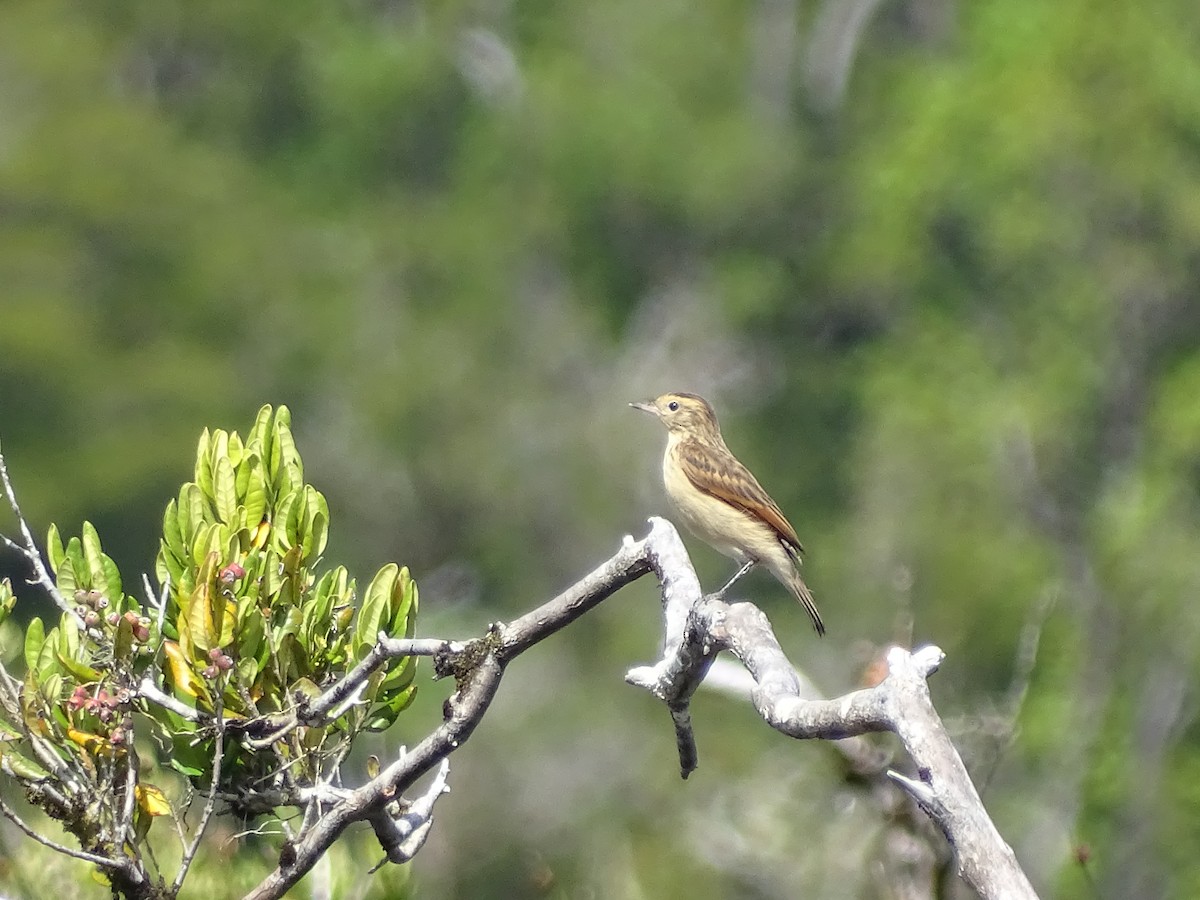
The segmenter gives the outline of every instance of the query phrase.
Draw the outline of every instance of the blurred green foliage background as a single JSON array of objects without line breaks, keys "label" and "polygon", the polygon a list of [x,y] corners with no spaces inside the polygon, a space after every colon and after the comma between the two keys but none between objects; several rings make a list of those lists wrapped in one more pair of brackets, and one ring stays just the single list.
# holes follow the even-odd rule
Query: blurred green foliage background
[{"label": "blurred green foliage background", "polygon": [[[419,636],[463,637],[528,608],[579,577],[666,508],[657,475],[663,435],[624,405],[671,388],[699,391],[715,400],[729,442],[788,512],[810,552],[806,573],[830,628],[820,643],[780,586],[757,574],[739,588],[766,608],[791,655],[831,694],[853,688],[877,645],[936,641],[949,655],[931,686],[997,821],[1044,897],[1184,898],[1200,895],[1199,616],[1189,612],[1200,584],[1200,18],[1185,0],[1130,4],[996,0],[609,2],[358,0],[184,3],[165,0],[12,0],[0,10],[0,439],[27,515],[38,529],[92,519],[124,572],[151,571],[162,507],[186,477],[202,427],[248,428],[262,403],[290,404],[309,479],[327,494],[333,518],[329,557],[366,576],[389,558],[411,566],[423,590]],[[410,879],[418,897],[889,897],[875,865],[883,815],[824,746],[791,743],[765,728],[746,704],[703,694],[695,706],[702,769],[681,783],[667,715],[620,676],[657,652],[657,593],[641,583],[515,664],[486,723],[453,760],[452,788]],[[268,866],[252,840],[204,853],[193,877],[199,897],[246,889]],[[5,895],[34,896],[30,872],[81,875],[3,827]],[[445,685],[431,685],[384,741],[387,749],[414,742],[436,721]],[[694,543],[701,578],[715,587],[730,565]],[[365,849],[350,876],[376,861]]]}]

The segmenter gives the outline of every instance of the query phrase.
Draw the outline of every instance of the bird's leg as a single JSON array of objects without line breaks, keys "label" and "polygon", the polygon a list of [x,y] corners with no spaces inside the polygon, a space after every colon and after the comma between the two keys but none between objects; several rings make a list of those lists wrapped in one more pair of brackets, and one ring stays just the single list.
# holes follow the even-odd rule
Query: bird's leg
[{"label": "bird's leg", "polygon": [[742,577],[747,573],[757,564],[757,560],[751,559],[744,564],[720,590],[715,593],[715,598],[722,599],[727,591]]}]

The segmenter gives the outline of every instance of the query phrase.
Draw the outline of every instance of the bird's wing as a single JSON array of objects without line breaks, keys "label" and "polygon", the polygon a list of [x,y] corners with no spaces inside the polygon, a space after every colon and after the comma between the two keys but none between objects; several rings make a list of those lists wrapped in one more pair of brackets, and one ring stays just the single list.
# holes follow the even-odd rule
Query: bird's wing
[{"label": "bird's wing", "polygon": [[795,531],[778,506],[757,481],[750,471],[727,451],[719,455],[697,442],[687,441],[679,445],[676,451],[678,460],[689,481],[700,490],[745,511],[765,523],[775,531],[786,548],[794,555],[804,550]]}]

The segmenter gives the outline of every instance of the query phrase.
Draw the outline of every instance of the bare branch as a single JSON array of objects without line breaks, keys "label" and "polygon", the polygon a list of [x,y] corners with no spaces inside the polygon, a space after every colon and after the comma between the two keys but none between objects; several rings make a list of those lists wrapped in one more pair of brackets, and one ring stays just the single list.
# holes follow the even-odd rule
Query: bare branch
[{"label": "bare branch", "polygon": [[144,591],[149,606],[157,611],[157,620],[156,624],[157,630],[161,634],[167,608],[167,601],[171,582],[169,574],[164,581],[160,593],[156,596],[147,574],[143,573],[142,578]]},{"label": "bare branch", "polygon": [[118,860],[81,850],[77,850],[58,843],[40,834],[29,826],[0,798],[0,812],[19,829],[34,840],[55,851],[108,869],[121,869],[126,867],[127,863],[123,860]]},{"label": "bare branch", "polygon": [[363,659],[339,681],[311,700],[301,700],[294,709],[266,719],[255,735],[244,738],[246,744],[256,749],[266,748],[284,737],[300,725],[321,725],[340,717],[348,707],[356,703],[371,674],[392,659],[409,656],[457,655],[467,646],[463,643],[434,639],[401,639],[391,637],[380,631],[377,642]]},{"label": "bare branch", "polygon": [[434,639],[399,639],[380,632],[376,644],[362,661],[351,670],[345,677],[315,698],[300,705],[297,710],[297,718],[306,724],[321,724],[327,716],[334,719],[341,715],[340,707],[360,691],[373,672],[395,658],[411,656],[430,656],[461,653],[465,645],[461,643]]},{"label": "bare branch", "polygon": [[[894,731],[909,752],[919,778],[889,773],[936,823],[956,850],[960,874],[983,898],[1037,898],[1010,848],[999,835],[930,701],[926,678],[937,670],[944,656],[937,647],[925,647],[911,653],[895,646],[888,655],[889,676],[879,685],[832,700],[806,699],[800,677],[783,652],[764,613],[749,603],[729,604],[709,596],[690,609],[694,628],[654,666],[630,670],[625,680],[647,689],[671,706],[678,694],[690,689],[689,668],[694,672],[706,667],[709,654],[726,648],[741,660],[756,681],[750,698],[767,724],[795,738],[837,740],[876,731]],[[663,610],[668,620],[680,613]]]},{"label": "bare branch", "polygon": [[122,816],[118,825],[116,839],[113,844],[117,847],[124,847],[126,838],[132,826],[135,800],[138,770],[138,759],[135,744],[133,728],[131,726],[127,732],[127,746],[131,749],[125,754],[126,770],[124,801]]},{"label": "bare branch", "polygon": [[214,721],[216,730],[215,746],[213,758],[212,787],[202,812],[201,818],[192,839],[183,856],[171,889],[171,896],[177,895],[199,847],[215,807],[223,762],[225,727],[223,712],[222,693],[219,687],[214,691],[215,701]]},{"label": "bare branch", "polygon": [[73,616],[82,630],[85,626],[83,620],[57,588],[56,583],[44,566],[39,548],[21,511],[2,453],[0,453],[0,482],[2,482],[8,503],[16,518],[25,542],[23,546],[0,534],[0,539],[9,547],[22,555],[31,563],[36,577],[32,583],[40,584],[55,603],[63,612]]},{"label": "bare branch", "polygon": [[370,821],[379,840],[387,855],[387,861],[398,864],[402,864],[411,860],[423,845],[432,825],[432,815],[434,804],[442,794],[449,792],[448,784],[449,758],[443,758],[428,789],[409,804],[403,814],[393,818],[386,807],[371,817]]},{"label": "bare branch", "polygon": [[146,699],[178,715],[185,720],[196,723],[202,721],[204,717],[201,713],[162,691],[148,676],[138,684],[137,695]]},{"label": "bare branch", "polygon": [[[506,665],[522,652],[574,621],[620,588],[652,570],[662,586],[665,639],[662,657],[655,665],[631,669],[625,680],[646,688],[669,704],[684,777],[697,765],[688,701],[722,648],[734,652],[753,678],[751,700],[769,725],[792,737],[838,739],[880,730],[896,732],[914,761],[917,777],[893,776],[937,823],[957,850],[961,874],[984,897],[1035,898],[1011,851],[994,828],[929,699],[926,679],[941,663],[942,651],[931,646],[911,654],[896,647],[888,655],[889,675],[880,685],[833,700],[813,699],[814,689],[787,661],[763,612],[748,603],[729,604],[702,593],[679,535],[667,521],[654,518],[648,536],[639,542],[627,537],[617,554],[562,594],[512,622],[493,625],[483,637],[464,643],[432,642],[437,674],[454,676],[459,687],[447,703],[447,719],[435,731],[358,790],[326,792],[329,809],[298,834],[276,868],[248,897],[256,900],[280,897],[314,865],[351,822],[367,820],[390,837],[380,837],[391,858],[397,833],[383,820],[388,806],[425,773],[441,763],[470,736],[494,697]],[[351,677],[318,700],[329,707],[354,689]],[[416,852],[429,825],[427,816],[409,831],[407,851]],[[375,650],[382,656],[391,651],[383,637]],[[399,649],[411,655],[418,647],[411,641]],[[861,747],[847,758],[866,756]]]},{"label": "bare branch", "polygon": [[[487,710],[503,676],[504,666],[519,654],[570,624],[623,586],[651,571],[658,543],[672,538],[683,548],[673,527],[663,519],[652,519],[651,535],[639,542],[627,537],[616,555],[554,599],[510,623],[493,625],[485,636],[463,644],[450,645],[450,651],[435,656],[435,668],[439,675],[454,675],[459,687],[447,703],[448,717],[436,730],[369,782],[335,804],[310,828],[301,833],[277,868],[247,896],[247,900],[263,900],[280,897],[307,872],[351,823],[371,818],[467,740]],[[696,596],[700,591],[689,563],[684,574],[675,569],[663,587],[668,592],[678,580],[692,581]],[[401,648],[411,653],[413,644]],[[682,629],[686,613],[677,625]]]}]

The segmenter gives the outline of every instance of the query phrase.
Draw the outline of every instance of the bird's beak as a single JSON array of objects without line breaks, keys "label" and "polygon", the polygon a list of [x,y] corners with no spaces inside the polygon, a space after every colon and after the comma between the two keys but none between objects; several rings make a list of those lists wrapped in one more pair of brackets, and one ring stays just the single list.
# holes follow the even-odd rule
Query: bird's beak
[{"label": "bird's beak", "polygon": [[635,409],[658,416],[658,409],[651,401],[643,401],[641,402],[630,402],[629,406]]}]

